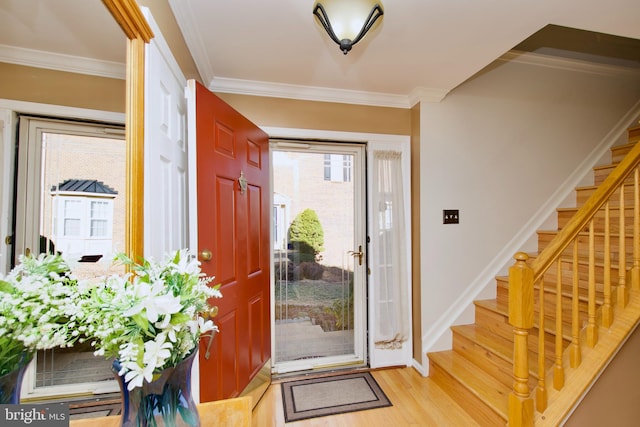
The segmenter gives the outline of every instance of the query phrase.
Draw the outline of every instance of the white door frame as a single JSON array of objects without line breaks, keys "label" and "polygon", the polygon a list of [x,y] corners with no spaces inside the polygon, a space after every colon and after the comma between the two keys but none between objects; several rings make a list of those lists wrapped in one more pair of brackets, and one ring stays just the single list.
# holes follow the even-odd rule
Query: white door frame
[{"label": "white door frame", "polygon": [[0,161],[2,165],[2,172],[0,184],[0,273],[7,273],[11,264],[10,254],[11,246],[5,243],[5,239],[11,235],[13,203],[13,188],[15,172],[15,143],[17,135],[16,122],[18,113],[47,116],[53,118],[91,120],[116,124],[125,124],[125,114],[105,111],[55,105],[4,99],[0,99],[0,131],[2,135],[0,139]]},{"label": "white door frame", "polygon": [[[344,142],[353,142],[366,143],[368,151],[373,148],[380,149],[388,149],[393,148],[403,152],[403,172],[405,184],[407,186],[405,194],[410,194],[410,137],[405,135],[395,135],[334,131],[263,126],[258,125],[272,138],[287,138],[301,140],[305,139]],[[411,366],[413,362],[411,332],[408,340],[400,350],[386,350],[376,349],[373,342],[373,334],[369,331],[369,338],[368,347],[369,367],[374,368],[389,366]],[[407,254],[411,254],[411,227],[406,226],[407,237],[406,241],[407,247]],[[374,295],[371,288],[375,282],[369,275],[368,288],[368,295]],[[410,225],[410,210],[409,197],[407,197],[407,225]],[[407,289],[407,293],[409,297],[408,307],[411,307],[411,289]],[[372,302],[370,300],[369,309],[369,316],[373,315]],[[272,346],[275,341],[274,328],[272,328]],[[369,215],[367,229],[371,230],[370,223],[371,219]],[[407,314],[409,318],[409,325],[411,325],[411,310]],[[368,320],[369,325],[375,325],[370,316]],[[406,267],[409,269],[407,277],[411,277],[410,264]],[[367,204],[371,203],[371,197],[367,197]],[[274,302],[272,297],[272,314],[274,311]],[[371,212],[371,206],[367,206],[367,211]],[[370,265],[371,272],[377,270]],[[367,171],[368,176],[371,171]],[[369,259],[370,263],[374,261]]]}]

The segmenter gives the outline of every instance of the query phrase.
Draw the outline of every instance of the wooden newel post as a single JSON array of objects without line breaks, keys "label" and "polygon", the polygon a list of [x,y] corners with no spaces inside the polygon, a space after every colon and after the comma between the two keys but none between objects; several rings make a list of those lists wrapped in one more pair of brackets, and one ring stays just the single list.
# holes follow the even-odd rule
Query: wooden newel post
[{"label": "wooden newel post", "polygon": [[509,396],[509,423],[510,427],[521,426],[533,426],[534,404],[530,394],[528,383],[529,379],[528,352],[528,330],[534,326],[534,294],[533,271],[527,263],[528,255],[522,252],[517,252],[514,257],[516,262],[509,270],[509,323],[514,327],[514,354],[513,358],[514,374],[514,381],[513,390]]}]

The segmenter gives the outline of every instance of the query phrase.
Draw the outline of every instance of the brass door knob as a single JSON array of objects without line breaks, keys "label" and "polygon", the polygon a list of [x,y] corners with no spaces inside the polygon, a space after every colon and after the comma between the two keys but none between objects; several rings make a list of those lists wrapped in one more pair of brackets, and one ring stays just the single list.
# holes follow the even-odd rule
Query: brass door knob
[{"label": "brass door knob", "polygon": [[212,258],[212,253],[209,249],[205,249],[201,251],[199,255],[200,255],[200,259],[203,261],[210,261]]}]

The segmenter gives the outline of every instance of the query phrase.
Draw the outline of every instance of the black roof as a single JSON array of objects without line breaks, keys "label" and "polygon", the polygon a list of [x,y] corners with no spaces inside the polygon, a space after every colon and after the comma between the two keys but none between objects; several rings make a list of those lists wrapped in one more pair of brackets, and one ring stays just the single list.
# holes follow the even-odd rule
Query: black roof
[{"label": "black roof", "polygon": [[118,192],[102,182],[97,180],[77,179],[68,179],[55,186],[52,186],[51,191],[72,192],[79,192],[101,194],[118,194]]}]

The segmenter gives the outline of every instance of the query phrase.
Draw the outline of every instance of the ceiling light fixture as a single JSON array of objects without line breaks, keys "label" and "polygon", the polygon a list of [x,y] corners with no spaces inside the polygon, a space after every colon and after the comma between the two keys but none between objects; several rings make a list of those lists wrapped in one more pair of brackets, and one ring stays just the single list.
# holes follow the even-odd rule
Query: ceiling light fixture
[{"label": "ceiling light fixture", "polygon": [[353,46],[362,39],[384,13],[381,3],[375,0],[322,0],[315,3],[313,13],[333,41],[337,43],[342,51],[345,55],[351,50]]}]

